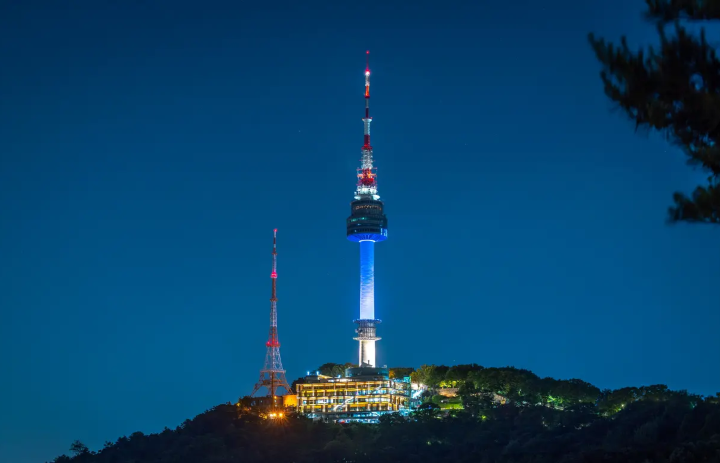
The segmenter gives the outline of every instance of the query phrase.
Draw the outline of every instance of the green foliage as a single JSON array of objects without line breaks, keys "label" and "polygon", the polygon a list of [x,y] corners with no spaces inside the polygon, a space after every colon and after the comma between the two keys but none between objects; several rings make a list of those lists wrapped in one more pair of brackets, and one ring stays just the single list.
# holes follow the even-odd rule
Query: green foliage
[{"label": "green foliage", "polygon": [[464,408],[462,403],[462,399],[459,397],[454,397],[450,398],[446,398],[440,402],[440,408],[443,410],[463,410]]},{"label": "green foliage", "polygon": [[397,367],[395,368],[389,368],[389,375],[391,379],[402,379],[407,376],[409,376],[416,370],[411,367]]},{"label": "green foliage", "polygon": [[[631,387],[614,390],[601,390],[595,386],[579,379],[559,380],[551,378],[540,378],[529,370],[512,367],[492,367],[486,368],[476,364],[452,366],[423,365],[411,375],[413,381],[425,384],[431,392],[444,385],[451,385],[457,387],[457,393],[463,404],[471,414],[477,415],[488,409],[491,403],[507,403],[519,407],[532,407],[540,405],[554,409],[580,411],[587,414],[587,406],[591,406],[594,412],[603,416],[612,416],[636,401],[666,401],[678,400],[684,403],[696,404],[701,402],[720,403],[720,394],[705,399],[689,394],[685,391],[671,391],[664,385],[653,385],[636,388]],[[442,402],[441,396],[434,396],[434,392],[424,394],[435,404],[450,403],[446,400]]]},{"label": "green foliage", "polygon": [[[720,2],[716,0],[647,0],[647,19],[657,23],[660,40],[660,48],[632,52],[623,36],[619,46],[590,35],[589,39],[595,53],[603,68],[601,75],[606,95],[622,109],[638,128],[657,131],[662,134],[673,144],[683,150],[688,157],[688,164],[700,167],[709,174],[707,185],[697,187],[690,197],[682,193],[674,193],[675,205],[669,209],[669,222],[683,221],[720,224],[720,111],[720,64],[714,46],[708,43],[703,29],[698,35],[688,32],[681,24],[681,20],[720,20]],[[668,33],[665,24],[675,22],[674,34]]]},{"label": "green foliage", "polygon": [[472,381],[476,389],[483,393],[496,394],[514,402],[525,403],[533,405],[540,402],[540,392],[543,391],[541,380],[533,373],[527,370],[510,367],[502,368],[486,368],[470,372],[467,377],[467,381]]},{"label": "green foliage", "polygon": [[463,409],[462,399],[459,397],[445,397],[441,395],[433,395],[427,403],[430,404],[437,405],[440,409],[445,410],[456,410]]},{"label": "green foliage", "polygon": [[437,386],[437,384],[433,384],[436,378],[435,367],[434,365],[421,365],[418,369],[411,373],[411,381],[415,383],[419,383],[432,387]]},{"label": "green foliage", "polygon": [[556,404],[560,406],[571,406],[583,403],[590,403],[594,404],[598,399],[601,393],[600,389],[588,383],[578,379],[562,380],[553,380],[549,378],[544,378],[547,396],[545,397],[546,403],[551,400]]},{"label": "green foliage", "polygon": [[411,374],[411,380],[417,383],[421,383],[431,388],[436,388],[440,386],[441,382],[443,382],[447,373],[450,369],[449,367],[443,365],[439,366],[431,365],[423,365]]},{"label": "green foliage", "polygon": [[476,364],[468,364],[464,365],[458,365],[450,367],[447,371],[442,381],[446,385],[449,387],[456,387],[467,379],[469,373],[476,371],[482,370],[484,368]]},{"label": "green foliage", "polygon": [[550,378],[540,378],[530,371],[513,367],[485,368],[476,364],[452,366],[451,367],[430,365],[424,365],[412,374],[413,381],[424,384],[432,389],[439,387],[457,387],[459,395],[479,394],[524,406],[543,405],[559,408],[572,406],[583,403],[595,403],[601,395],[601,391],[596,387],[579,379],[557,380]]},{"label": "green foliage", "polygon": [[339,376],[344,375],[346,369],[357,365],[350,363],[339,364],[335,363],[327,363],[318,367],[317,371],[322,375],[330,376],[335,377]]}]

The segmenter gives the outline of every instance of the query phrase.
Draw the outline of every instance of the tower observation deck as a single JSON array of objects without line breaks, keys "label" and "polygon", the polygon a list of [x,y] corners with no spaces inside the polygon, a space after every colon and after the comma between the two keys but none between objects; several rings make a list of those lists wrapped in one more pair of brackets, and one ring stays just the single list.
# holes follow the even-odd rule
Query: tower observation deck
[{"label": "tower observation deck", "polygon": [[387,218],[384,213],[384,205],[378,194],[376,169],[373,164],[373,149],[370,142],[370,126],[372,119],[369,113],[370,85],[369,52],[367,52],[368,60],[365,72],[365,116],[362,120],[364,125],[364,143],[361,149],[361,166],[357,171],[358,180],[354,198],[351,204],[351,214],[346,221],[348,240],[360,243],[360,316],[355,322],[357,326],[355,340],[359,341],[359,366],[376,367],[375,342],[381,339],[376,336],[376,327],[381,321],[375,318],[374,301],[374,243],[387,240]]}]

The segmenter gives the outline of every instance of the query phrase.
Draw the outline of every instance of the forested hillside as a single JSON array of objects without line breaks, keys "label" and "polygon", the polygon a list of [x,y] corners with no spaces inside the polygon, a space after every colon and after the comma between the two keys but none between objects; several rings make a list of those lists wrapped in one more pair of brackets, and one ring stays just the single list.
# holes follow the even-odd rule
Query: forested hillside
[{"label": "forested hillside", "polygon": [[[149,435],[138,432],[106,444],[103,449],[93,453],[78,441],[72,445],[72,457],[62,456],[55,459],[56,463],[162,463],[298,462],[532,462],[536,463],[585,462],[664,462],[683,463],[720,461],[720,394],[714,397],[701,397],[682,391],[672,391],[662,385],[602,391],[584,381],[541,378],[528,371],[512,368],[484,368],[477,365],[462,365],[454,367],[424,366],[412,373],[412,378],[428,385],[427,401],[417,412],[406,418],[395,415],[384,416],[378,425],[340,425],[315,422],[290,414],[282,420],[265,420],[256,411],[233,404],[219,405],[171,430]],[[443,410],[433,400],[443,388],[456,387],[462,408]],[[393,369],[398,374],[408,374],[408,369]]]}]

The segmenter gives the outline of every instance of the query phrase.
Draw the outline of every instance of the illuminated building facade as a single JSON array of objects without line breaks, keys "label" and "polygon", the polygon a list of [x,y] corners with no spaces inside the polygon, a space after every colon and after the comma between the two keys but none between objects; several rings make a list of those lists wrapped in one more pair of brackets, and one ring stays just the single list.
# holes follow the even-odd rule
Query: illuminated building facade
[{"label": "illuminated building facade", "polygon": [[408,378],[402,380],[390,379],[387,368],[360,367],[347,369],[344,377],[334,378],[318,374],[306,376],[304,384],[296,384],[297,394],[297,411],[311,418],[327,421],[340,422],[354,422],[377,423],[382,414],[409,411],[411,392],[411,385]]}]

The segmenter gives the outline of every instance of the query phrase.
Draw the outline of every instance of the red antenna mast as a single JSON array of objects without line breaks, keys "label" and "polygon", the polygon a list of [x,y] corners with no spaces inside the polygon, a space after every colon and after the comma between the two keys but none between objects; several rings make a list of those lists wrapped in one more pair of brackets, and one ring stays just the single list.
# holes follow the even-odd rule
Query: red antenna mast
[{"label": "red antenna mast", "polygon": [[284,388],[290,394],[291,389],[286,379],[280,356],[280,345],[278,337],[277,324],[277,300],[276,291],[277,269],[277,229],[273,229],[273,236],[272,266],[271,277],[272,287],[271,292],[270,325],[268,341],[266,343],[266,356],[264,366],[260,373],[260,379],[256,384],[251,395],[252,396],[263,387],[267,388],[271,399],[273,408],[275,408],[276,391],[280,388]]},{"label": "red antenna mast", "polygon": [[377,195],[377,184],[375,168],[373,166],[373,155],[370,137],[370,126],[372,119],[369,112],[370,86],[369,51],[366,52],[365,89],[364,97],[365,99],[365,117],[362,119],[364,124],[364,142],[362,148],[361,168],[357,172],[358,180],[356,198],[368,195],[379,198]]}]

